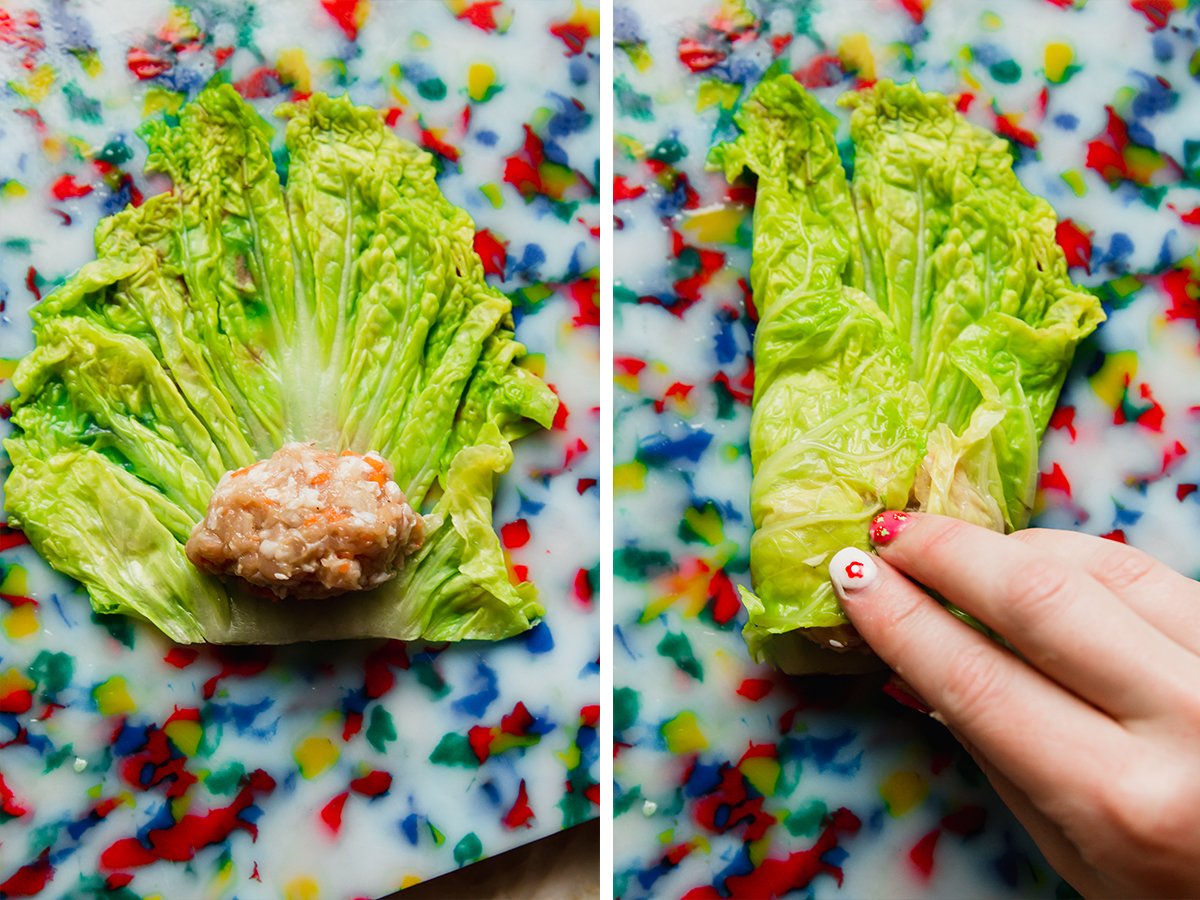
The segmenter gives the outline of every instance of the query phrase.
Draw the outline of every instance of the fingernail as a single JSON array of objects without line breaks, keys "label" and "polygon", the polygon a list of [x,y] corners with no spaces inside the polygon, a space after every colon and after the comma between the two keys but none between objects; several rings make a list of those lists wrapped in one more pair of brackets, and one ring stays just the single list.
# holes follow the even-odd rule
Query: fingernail
[{"label": "fingernail", "polygon": [[849,547],[838,551],[830,561],[829,570],[832,583],[837,595],[844,600],[847,594],[862,590],[874,582],[878,575],[878,566],[869,554],[857,548]]},{"label": "fingernail", "polygon": [[912,523],[913,517],[902,511],[885,511],[874,518],[871,523],[869,531],[869,536],[872,543],[878,546],[882,546],[891,542],[902,531]]}]

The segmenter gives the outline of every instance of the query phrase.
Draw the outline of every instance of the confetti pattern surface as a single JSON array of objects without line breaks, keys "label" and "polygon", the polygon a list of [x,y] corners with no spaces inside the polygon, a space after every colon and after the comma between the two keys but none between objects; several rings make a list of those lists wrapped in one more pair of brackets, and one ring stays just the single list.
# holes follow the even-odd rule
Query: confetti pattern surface
[{"label": "confetti pattern surface", "polygon": [[594,602],[598,574],[598,10],[588,1],[368,3],[364,0],[300,0],[253,5],[227,0],[85,4],[19,1],[0,7],[0,373],[5,379],[30,344],[28,309],[92,256],[91,237],[97,220],[168,186],[141,174],[146,151],[133,131],[147,117],[172,116],[212,78],[226,79],[268,116],[279,103],[320,90],[379,108],[393,130],[435,154],[442,190],[477,222],[476,248],[492,281],[513,296],[518,337],[563,401],[553,431],[519,442],[513,469],[499,484],[495,519],[513,570],[536,581],[549,614],[534,630],[499,645],[312,644],[273,649],[176,647],[154,630],[123,618],[95,618],[80,591],[45,567],[17,532],[0,528],[0,897],[376,897],[591,818],[597,813],[598,640]]},{"label": "confetti pattern surface", "polygon": [[770,66],[791,72],[825,102],[878,78],[916,79],[924,89],[952,94],[969,117],[1009,139],[1019,179],[1051,202],[1059,216],[1058,237],[1077,280],[1100,296],[1110,319],[1081,349],[1043,445],[1038,518],[1043,525],[1078,529],[1140,546],[1193,577],[1200,574],[1200,545],[1190,538],[1200,523],[1200,261],[1195,250],[1200,233],[1200,7],[1170,0],[1024,0],[1006,4],[941,0],[796,0],[778,3],[617,2],[615,12],[616,420],[615,880],[620,897],[843,896],[1071,896],[941,726],[885,697],[883,678],[792,680],[750,661],[740,634],[744,618],[734,585],[748,583],[748,434],[754,312],[748,285],[753,189],[704,170],[708,146],[733,135],[732,110]]}]

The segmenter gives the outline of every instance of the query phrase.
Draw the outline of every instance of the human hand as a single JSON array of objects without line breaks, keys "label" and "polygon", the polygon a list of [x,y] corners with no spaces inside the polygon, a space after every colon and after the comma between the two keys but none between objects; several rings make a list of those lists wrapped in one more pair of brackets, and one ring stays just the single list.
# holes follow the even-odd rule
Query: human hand
[{"label": "human hand", "polygon": [[[1061,875],[1086,896],[1200,896],[1200,585],[1131,547],[1082,534],[1034,528],[1006,536],[940,515],[884,513],[871,526],[878,558],[854,549],[841,550],[830,564],[831,576],[849,618],[869,645],[930,705],[975,758],[995,788]],[[952,615],[913,582],[924,585],[1005,637],[1012,651]]]}]

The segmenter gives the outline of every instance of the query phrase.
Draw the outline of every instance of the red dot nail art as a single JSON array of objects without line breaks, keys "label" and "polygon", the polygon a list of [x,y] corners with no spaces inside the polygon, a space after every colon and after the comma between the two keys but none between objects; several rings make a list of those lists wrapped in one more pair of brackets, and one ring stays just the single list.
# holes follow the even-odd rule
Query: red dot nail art
[{"label": "red dot nail art", "polygon": [[874,518],[871,523],[869,531],[869,536],[872,543],[878,546],[888,544],[913,521],[912,516],[902,511],[885,511]]}]

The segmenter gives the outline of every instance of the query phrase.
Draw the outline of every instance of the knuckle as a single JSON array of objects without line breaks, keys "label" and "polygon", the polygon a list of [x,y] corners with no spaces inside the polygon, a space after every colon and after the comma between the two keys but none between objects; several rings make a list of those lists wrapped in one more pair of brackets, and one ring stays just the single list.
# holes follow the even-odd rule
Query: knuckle
[{"label": "knuckle", "polygon": [[907,668],[914,659],[919,656],[921,641],[926,629],[928,609],[924,603],[908,600],[894,608],[887,620],[884,638],[890,645],[890,663]]},{"label": "knuckle", "polygon": [[998,708],[1008,680],[1004,667],[1005,658],[999,649],[983,642],[973,640],[950,655],[948,667],[948,678],[943,694],[944,713],[965,729],[970,729],[988,709]]},{"label": "knuckle", "polygon": [[1060,562],[1052,558],[1037,556],[1017,565],[1012,573],[1004,600],[1008,610],[1008,618],[1020,623],[1024,627],[1036,627],[1055,615],[1073,598],[1075,589],[1070,570]]},{"label": "knuckle", "polygon": [[1122,547],[1118,544],[1117,551],[1108,556],[1103,563],[1103,568],[1100,572],[1100,580],[1111,589],[1118,592],[1128,590],[1154,574],[1159,564],[1155,559],[1142,551],[1131,547]]},{"label": "knuckle", "polygon": [[952,546],[960,536],[966,526],[962,521],[948,517],[936,516],[925,516],[920,519],[919,537],[920,549],[927,553],[940,556],[952,553]]},{"label": "knuckle", "polygon": [[1101,791],[1101,816],[1115,837],[1145,856],[1152,858],[1170,854],[1179,844],[1181,832],[1189,830],[1185,826],[1196,821],[1196,794],[1179,788],[1187,782],[1187,775],[1177,766],[1169,763],[1155,766],[1138,765],[1135,772],[1126,772],[1124,777],[1116,780]]}]

